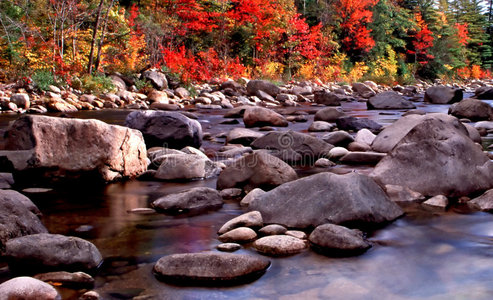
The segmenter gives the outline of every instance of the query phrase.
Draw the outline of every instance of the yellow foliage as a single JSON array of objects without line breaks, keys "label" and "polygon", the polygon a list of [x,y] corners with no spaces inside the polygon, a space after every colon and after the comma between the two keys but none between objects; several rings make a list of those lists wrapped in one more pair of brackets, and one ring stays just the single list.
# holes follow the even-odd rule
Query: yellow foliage
[{"label": "yellow foliage", "polygon": [[256,67],[255,70],[256,73],[261,75],[262,77],[266,79],[277,80],[281,78],[284,70],[284,65],[278,62],[272,62],[272,61]]},{"label": "yellow foliage", "polygon": [[398,64],[395,51],[392,49],[390,45],[386,45],[386,56],[382,57],[378,57],[373,65],[369,74],[370,79],[380,83],[392,84],[397,80]]}]

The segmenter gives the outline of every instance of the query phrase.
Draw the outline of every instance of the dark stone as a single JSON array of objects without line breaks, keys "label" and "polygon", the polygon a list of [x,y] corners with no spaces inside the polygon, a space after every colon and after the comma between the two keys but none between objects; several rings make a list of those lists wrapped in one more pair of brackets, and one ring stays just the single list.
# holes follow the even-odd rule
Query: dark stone
[{"label": "dark stone", "polygon": [[180,193],[172,194],[159,198],[152,203],[152,206],[159,211],[172,214],[182,213],[186,213],[194,211],[201,211],[220,208],[223,204],[222,198],[218,191],[214,189],[205,187],[195,187]]},{"label": "dark stone", "polygon": [[336,120],[337,127],[341,130],[343,130],[347,131],[352,130],[356,132],[362,129],[366,128],[373,132],[377,132],[381,130],[382,126],[374,121],[370,120],[366,118],[357,118],[350,116],[346,117],[342,117]]},{"label": "dark stone", "polygon": [[371,245],[364,237],[362,232],[358,230],[353,230],[345,227],[332,224],[322,224],[324,225],[317,226],[310,235],[309,238],[313,248],[319,252],[330,255],[339,256],[349,256],[361,254],[371,247]]}]

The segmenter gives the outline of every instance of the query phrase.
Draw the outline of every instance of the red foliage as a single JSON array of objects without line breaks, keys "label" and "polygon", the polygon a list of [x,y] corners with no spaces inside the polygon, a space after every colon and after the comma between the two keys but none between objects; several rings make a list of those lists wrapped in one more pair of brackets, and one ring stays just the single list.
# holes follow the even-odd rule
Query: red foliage
[{"label": "red foliage", "polygon": [[469,34],[468,29],[468,24],[466,23],[463,24],[457,23],[456,22],[455,27],[457,31],[457,36],[459,40],[458,42],[464,46],[467,45],[469,39],[470,39],[468,35]]},{"label": "red foliage", "polygon": [[434,59],[433,55],[428,54],[428,49],[433,47],[433,42],[434,40],[433,33],[429,30],[427,25],[422,18],[420,13],[416,13],[415,16],[417,24],[420,30],[414,35],[414,39],[412,43],[415,49],[406,51],[410,54],[415,54],[417,62],[423,65],[427,64],[430,61]]},{"label": "red foliage", "polygon": [[340,25],[343,32],[343,37],[342,42],[347,50],[353,50],[367,52],[376,44],[370,34],[371,31],[365,26],[372,21],[373,14],[369,9],[373,7],[379,0],[339,0],[337,10],[339,16],[342,20]]}]

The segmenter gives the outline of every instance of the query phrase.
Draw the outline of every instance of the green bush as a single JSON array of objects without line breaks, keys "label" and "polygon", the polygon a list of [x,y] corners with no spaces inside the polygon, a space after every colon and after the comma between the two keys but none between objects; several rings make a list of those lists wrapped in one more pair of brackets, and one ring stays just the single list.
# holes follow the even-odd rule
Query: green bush
[{"label": "green bush", "polygon": [[52,85],[56,85],[56,82],[53,74],[48,70],[37,70],[31,77],[34,83],[37,88],[43,91],[45,91],[49,90],[49,86]]},{"label": "green bush", "polygon": [[111,92],[115,90],[115,87],[112,82],[110,78],[103,75],[85,75],[77,79],[72,80],[72,87],[80,90],[85,93],[96,94],[101,94]]}]

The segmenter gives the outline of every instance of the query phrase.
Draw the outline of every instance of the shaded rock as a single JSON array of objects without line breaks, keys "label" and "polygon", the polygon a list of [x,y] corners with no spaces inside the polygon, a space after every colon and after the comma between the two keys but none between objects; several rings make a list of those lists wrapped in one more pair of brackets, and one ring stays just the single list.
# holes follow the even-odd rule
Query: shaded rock
[{"label": "shaded rock", "polygon": [[474,121],[481,120],[493,120],[493,108],[487,103],[480,100],[469,98],[461,101],[450,106],[448,113],[459,118],[467,118]]},{"label": "shaded rock", "polygon": [[296,238],[304,240],[307,239],[307,234],[305,232],[298,230],[289,230],[285,232],[285,235],[291,236]]},{"label": "shaded rock", "polygon": [[317,132],[330,131],[335,128],[335,125],[332,124],[324,121],[315,121],[309,126],[308,131],[313,132]]},{"label": "shaded rock", "polygon": [[321,140],[306,134],[301,133],[289,130],[291,131],[279,132],[270,132],[263,136],[257,139],[251,144],[252,148],[263,149],[268,149],[275,156],[289,163],[298,164],[296,163],[308,162],[312,163],[321,157],[326,156],[333,146]]},{"label": "shaded rock", "polygon": [[[323,168],[327,168],[330,167],[337,165],[336,164],[328,159],[324,158],[319,158],[314,164],[315,167]],[[329,155],[330,157],[330,153],[329,151]]]},{"label": "shaded rock", "polygon": [[223,117],[226,118],[242,118],[246,109],[250,107],[251,106],[246,105],[242,105],[244,106],[241,106],[231,109],[225,113]]},{"label": "shaded rock", "polygon": [[269,235],[271,236],[266,236],[259,239],[254,242],[253,247],[259,252],[263,254],[274,256],[282,256],[296,254],[302,251],[307,248],[307,244],[302,240],[291,236],[283,235]]},{"label": "shaded rock", "polygon": [[480,129],[493,130],[493,121],[479,121],[481,122],[477,122],[474,126],[476,129]]},{"label": "shaded rock", "polygon": [[424,101],[429,102],[433,104],[450,104],[456,102],[461,101],[463,97],[463,93],[461,89],[456,89],[445,86],[434,86],[427,89],[424,97]]},{"label": "shaded rock", "polygon": [[16,94],[12,94],[10,101],[15,104],[19,108],[25,109],[29,109],[30,105],[30,99],[28,94],[22,93],[18,93]]},{"label": "shaded rock", "polygon": [[468,124],[463,123],[463,124],[466,128],[468,132],[469,137],[475,142],[479,144],[481,144],[482,143],[481,136],[478,130],[472,126]]},{"label": "shaded rock", "polygon": [[405,99],[404,97],[393,91],[387,91],[378,94],[370,98],[367,103],[368,109],[413,109],[417,107],[410,101]]},{"label": "shaded rock", "polygon": [[244,206],[248,206],[252,201],[261,195],[265,193],[265,191],[259,188],[256,188],[252,190],[240,201],[240,205]]},{"label": "shaded rock", "polygon": [[216,164],[209,159],[198,155],[188,154],[169,154],[157,158],[152,162],[160,161],[161,163],[155,175],[155,179],[168,180],[181,180],[202,179],[217,176],[221,170]]},{"label": "shaded rock", "polygon": [[493,87],[489,86],[482,86],[484,87],[480,87],[475,90],[475,97],[478,99],[493,99]]},{"label": "shaded rock", "polygon": [[288,230],[284,226],[276,224],[272,224],[265,226],[258,230],[259,234],[266,236],[269,235],[283,235]]},{"label": "shaded rock", "polygon": [[0,299],[11,300],[56,300],[62,299],[61,298],[56,289],[50,285],[39,280],[31,277],[17,277],[0,284]]},{"label": "shaded rock", "polygon": [[322,136],[322,140],[330,144],[337,146],[345,146],[354,141],[354,138],[348,133],[344,131],[338,131],[334,132],[328,133]]},{"label": "shaded rock", "polygon": [[329,107],[318,110],[315,114],[314,119],[316,121],[335,122],[338,118],[346,116],[346,114],[340,109],[338,108]]},{"label": "shaded rock", "polygon": [[402,114],[403,117],[408,115],[415,114],[420,115],[424,115],[427,113],[423,110],[419,109],[411,109],[413,110],[409,110]]},{"label": "shaded rock", "polygon": [[92,243],[76,237],[70,237],[57,234],[40,233],[16,238],[9,240],[6,244],[6,250],[5,255],[11,271],[22,273],[32,273],[40,271],[91,271],[98,267],[102,261],[102,257],[99,251]]},{"label": "shaded rock", "polygon": [[4,151],[0,155],[5,157],[13,165],[15,181],[44,181],[53,182],[70,180],[111,181],[123,178],[134,177],[142,173],[147,169],[146,150],[144,141],[140,132],[120,126],[107,124],[97,120],[90,120],[59,118],[44,116],[25,115],[19,118],[10,126],[5,135],[5,149],[14,151]]},{"label": "shaded rock", "polygon": [[85,287],[91,287],[94,285],[94,281],[93,277],[86,273],[82,272],[76,272],[72,273],[63,271],[58,271],[60,272],[55,272],[43,273],[35,275],[34,278],[46,282],[54,284],[59,284],[64,286]]},{"label": "shaded rock", "polygon": [[238,227],[220,235],[218,238],[221,242],[225,243],[229,242],[242,243],[247,243],[252,241],[256,239],[257,235],[253,229],[246,227]]},{"label": "shaded rock", "polygon": [[47,233],[48,231],[43,225],[38,217],[41,213],[31,200],[16,191],[10,190],[0,190],[0,253],[4,253],[6,242],[10,239],[27,235],[39,233]]},{"label": "shaded rock", "polygon": [[173,214],[207,210],[220,208],[223,204],[222,198],[217,190],[205,187],[195,187],[180,193],[172,194],[159,198],[152,203],[152,207],[159,211]]},{"label": "shaded rock", "polygon": [[341,130],[350,131],[348,130],[358,131],[362,129],[366,128],[373,132],[377,132],[381,130],[382,126],[374,121],[364,118],[357,118],[349,116],[350,117],[342,117],[336,120],[337,127]]},{"label": "shaded rock", "polygon": [[154,266],[154,271],[157,277],[165,281],[170,281],[175,283],[194,284],[206,284],[225,285],[237,282],[248,281],[260,277],[270,265],[269,261],[265,259],[248,255],[244,255],[224,253],[205,252],[201,253],[197,253],[175,254],[162,257]]},{"label": "shaded rock", "polygon": [[361,231],[357,230],[352,230],[345,227],[332,224],[322,224],[324,225],[317,226],[309,236],[309,241],[311,242],[314,249],[325,254],[341,256],[348,256],[361,254],[371,247],[371,245],[364,237]]},{"label": "shaded rock", "polygon": [[386,156],[387,155],[383,153],[373,152],[350,152],[345,155],[339,159],[340,162],[350,164],[376,164]]},{"label": "shaded rock", "polygon": [[217,188],[221,190],[226,188],[239,187],[249,190],[258,187],[268,189],[270,189],[283,183],[288,182],[297,178],[296,172],[286,163],[279,159],[262,151],[259,151],[252,153],[238,159],[231,165],[224,169],[220,174],[217,181]]},{"label": "shaded rock", "polygon": [[100,295],[95,291],[90,291],[83,293],[79,298],[78,300],[97,300],[101,299]]},{"label": "shaded rock", "polygon": [[183,99],[189,98],[190,96],[190,92],[186,89],[182,87],[181,87],[174,89],[174,94],[180,98]]},{"label": "shaded rock", "polygon": [[227,252],[233,252],[238,250],[241,249],[241,245],[237,243],[222,243],[215,247],[220,251]]},{"label": "shaded rock", "polygon": [[148,147],[157,146],[171,148],[180,149],[186,146],[192,146],[198,148],[201,146],[203,137],[202,128],[199,122],[191,119],[178,112],[152,111],[134,111],[129,114],[125,121],[125,126],[136,129],[142,132],[145,140]]},{"label": "shaded rock", "polygon": [[329,152],[329,158],[334,159],[338,159],[344,156],[350,152],[345,148],[341,147],[333,147]]},{"label": "shaded rock", "polygon": [[229,189],[224,189],[220,191],[220,194],[223,199],[232,199],[237,198],[242,195],[243,190],[238,188],[227,188]]},{"label": "shaded rock", "polygon": [[250,203],[249,210],[258,210],[261,214],[265,223],[273,223],[294,228],[305,228],[314,227],[329,222],[337,224],[349,224],[355,226],[361,226],[374,225],[391,221],[403,214],[402,210],[394,203],[390,201],[382,189],[369,177],[353,173],[338,175],[330,173],[321,173],[289,182],[284,184],[258,197]]},{"label": "shaded rock", "polygon": [[468,206],[474,209],[480,210],[482,211],[489,212],[493,211],[493,189],[490,189],[480,196],[473,199],[468,202],[467,201]]},{"label": "shaded rock", "polygon": [[428,206],[428,207],[445,209],[448,206],[449,202],[447,197],[443,195],[437,195],[429,199],[422,203],[424,206]]},{"label": "shaded rock", "polygon": [[401,186],[397,185],[386,185],[385,188],[387,194],[392,201],[397,202],[421,202],[425,200],[425,197],[420,193],[412,190],[406,187]]},{"label": "shaded rock", "polygon": [[238,128],[236,128],[232,129],[228,134],[226,138],[226,142],[230,144],[241,144],[247,146],[249,146],[255,139],[263,136],[264,134],[249,129],[236,127]]},{"label": "shaded rock", "polygon": [[281,89],[272,83],[268,81],[264,80],[252,80],[247,83],[247,87],[246,87],[248,94],[254,96],[258,96],[258,91],[262,91],[275,98],[281,91]]},{"label": "shaded rock", "polygon": [[218,230],[218,234],[223,234],[235,228],[242,227],[249,227],[258,228],[263,226],[263,222],[261,214],[257,211],[252,211],[247,213],[246,213],[234,218],[227,222]]},{"label": "shaded rock", "polygon": [[366,84],[358,82],[354,82],[352,85],[352,89],[361,96],[365,98],[369,98],[375,95],[376,94],[374,90]]},{"label": "shaded rock", "polygon": [[368,144],[364,143],[357,142],[355,141],[356,142],[351,142],[347,147],[348,150],[352,152],[365,152],[370,151],[372,150],[370,146]]},{"label": "shaded rock", "polygon": [[319,91],[314,93],[314,102],[316,103],[325,105],[330,106],[337,106],[341,105],[341,100],[342,96],[331,92],[323,91]]},{"label": "shaded rock", "polygon": [[157,107],[153,107],[152,104],[156,103],[165,104],[169,104],[168,94],[165,92],[164,91],[152,90],[148,95],[147,100],[151,103],[151,108],[155,108]]},{"label": "shaded rock", "polygon": [[391,184],[405,186],[426,196],[433,196],[439,194],[451,197],[459,197],[482,191],[493,187],[493,164],[477,145],[469,138],[467,130],[457,119],[446,115],[435,114],[423,120],[409,131],[377,165],[372,173],[372,177],[383,185]]},{"label": "shaded rock", "polygon": [[147,79],[156,89],[161,90],[167,88],[168,88],[168,82],[165,74],[155,71],[149,70],[142,73],[143,78]]},{"label": "shaded rock", "polygon": [[269,109],[261,107],[250,107],[245,110],[243,117],[243,120],[246,127],[254,127],[269,126],[284,127],[288,126],[288,122],[285,117]]}]

